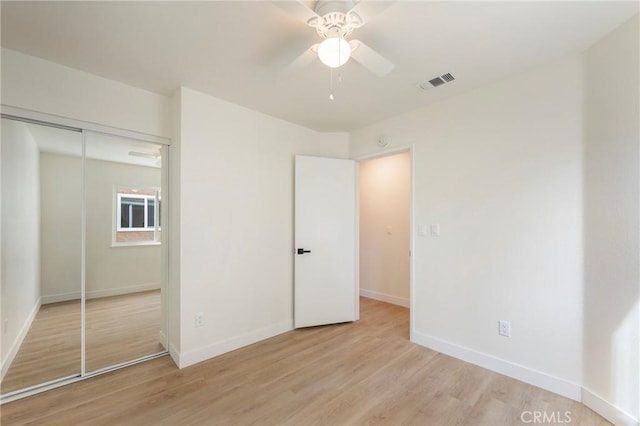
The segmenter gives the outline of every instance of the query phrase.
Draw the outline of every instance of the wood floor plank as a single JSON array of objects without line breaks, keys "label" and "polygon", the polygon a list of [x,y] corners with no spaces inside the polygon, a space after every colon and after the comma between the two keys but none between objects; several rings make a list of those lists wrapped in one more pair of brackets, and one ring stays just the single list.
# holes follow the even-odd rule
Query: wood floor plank
[{"label": "wood floor plank", "polygon": [[535,387],[416,345],[408,341],[408,309],[361,297],[361,320],[355,323],[295,330],[181,370],[177,369],[168,357],[153,360],[1,406],[2,425],[120,425],[124,426],[161,425],[333,425],[520,425],[523,410],[571,413],[574,425],[608,425],[606,421],[583,405]]}]

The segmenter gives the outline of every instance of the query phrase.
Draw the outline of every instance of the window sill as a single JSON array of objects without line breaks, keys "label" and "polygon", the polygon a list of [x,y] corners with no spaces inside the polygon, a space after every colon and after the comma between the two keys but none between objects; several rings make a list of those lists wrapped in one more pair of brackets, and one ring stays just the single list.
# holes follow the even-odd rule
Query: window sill
[{"label": "window sill", "polygon": [[159,246],[163,243],[159,242],[123,242],[121,243],[113,243],[111,244],[111,248],[136,247],[153,246]]}]

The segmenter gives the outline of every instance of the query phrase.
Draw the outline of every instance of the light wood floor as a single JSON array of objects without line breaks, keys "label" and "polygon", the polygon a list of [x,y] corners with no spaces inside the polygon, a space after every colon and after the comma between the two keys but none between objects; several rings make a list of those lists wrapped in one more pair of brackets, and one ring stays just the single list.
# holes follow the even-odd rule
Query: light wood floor
[{"label": "light wood floor", "polygon": [[167,356],[100,376],[2,406],[2,425],[36,424],[95,425],[280,425],[354,425],[358,424],[415,425],[518,425],[523,410],[545,410],[549,413],[571,411],[572,425],[599,425],[608,423],[583,405],[534,387],[418,346],[408,341],[408,309],[363,298],[361,302],[361,320],[355,323],[295,330],[181,370],[176,368]]},{"label": "light wood floor", "polygon": [[[91,371],[164,350],[159,343],[160,321],[160,290],[86,300],[86,371]],[[71,301],[43,305],[36,316],[28,333],[4,379],[0,385],[1,392],[5,393],[59,378],[80,373],[80,301]]]}]

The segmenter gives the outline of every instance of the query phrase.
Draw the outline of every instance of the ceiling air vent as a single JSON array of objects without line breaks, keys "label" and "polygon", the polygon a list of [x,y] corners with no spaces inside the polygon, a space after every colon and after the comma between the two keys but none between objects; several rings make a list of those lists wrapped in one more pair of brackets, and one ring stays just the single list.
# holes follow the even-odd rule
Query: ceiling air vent
[{"label": "ceiling air vent", "polygon": [[442,78],[438,77],[435,78],[428,81],[434,87],[436,87],[445,84],[445,82]]},{"label": "ceiling air vent", "polygon": [[425,91],[445,84],[451,82],[455,80],[454,76],[450,73],[447,73],[441,76],[425,81],[414,84],[417,89]]},{"label": "ceiling air vent", "polygon": [[449,82],[450,82],[456,79],[451,75],[453,74],[448,73],[441,76],[441,77],[444,81]]}]

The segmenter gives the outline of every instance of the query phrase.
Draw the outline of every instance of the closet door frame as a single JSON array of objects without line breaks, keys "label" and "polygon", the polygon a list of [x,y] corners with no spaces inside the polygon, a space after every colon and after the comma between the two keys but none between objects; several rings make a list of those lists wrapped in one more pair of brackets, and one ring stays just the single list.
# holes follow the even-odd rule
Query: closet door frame
[{"label": "closet door frame", "polygon": [[86,296],[86,221],[87,216],[85,171],[86,165],[86,136],[88,132],[97,133],[133,140],[158,144],[162,145],[163,159],[163,165],[161,171],[161,185],[165,201],[163,210],[166,214],[163,227],[167,227],[163,237],[161,254],[162,258],[161,287],[167,299],[171,291],[169,254],[170,238],[170,210],[171,200],[169,170],[170,172],[171,140],[167,138],[67,118],[10,106],[2,105],[0,109],[2,118],[59,128],[81,133],[82,138],[81,189],[81,300],[81,358],[80,373],[73,376],[64,377],[3,394],[0,398],[0,404],[26,397],[125,367],[169,354],[170,303],[162,303],[161,328],[164,332],[166,339],[164,351],[158,352],[89,372],[86,371],[86,339],[85,334],[86,320],[85,316]]}]

